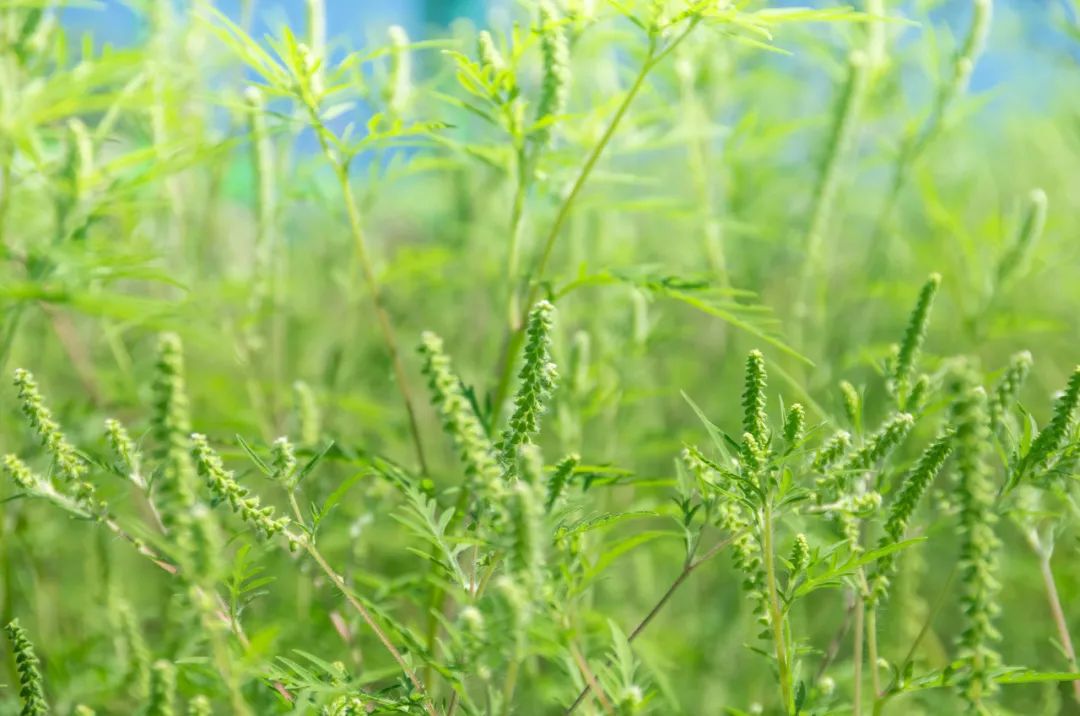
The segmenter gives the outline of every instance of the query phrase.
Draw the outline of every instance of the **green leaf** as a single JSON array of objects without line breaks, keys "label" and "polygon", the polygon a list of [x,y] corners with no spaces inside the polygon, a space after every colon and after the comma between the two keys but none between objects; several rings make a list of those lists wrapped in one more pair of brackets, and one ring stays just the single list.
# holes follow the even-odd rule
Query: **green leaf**
[{"label": "green leaf", "polygon": [[666,290],[663,295],[673,298],[709,315],[713,315],[750,334],[788,355],[810,366],[814,365],[813,361],[789,346],[781,340],[767,333],[758,325],[739,317],[730,309],[718,304],[704,301],[683,291],[673,290]]},{"label": "green leaf", "polygon": [[1080,681],[1080,672],[1041,672],[1019,668],[1014,671],[994,677],[994,681],[1000,684],[1023,684],[1068,681]]},{"label": "green leaf", "polygon": [[659,516],[658,512],[643,510],[618,513],[607,513],[582,521],[571,527],[559,529],[556,533],[556,538],[570,538],[591,531],[611,526],[629,520],[655,517]]},{"label": "green leaf", "polygon": [[363,473],[355,473],[341,482],[337,488],[330,494],[323,504],[318,510],[318,516],[316,524],[313,528],[318,526],[325,517],[341,500],[363,475]]},{"label": "green leaf", "polygon": [[330,440],[322,450],[314,455],[298,472],[295,479],[295,484],[298,486],[314,469],[327,455],[335,445],[334,441]]},{"label": "green leaf", "polygon": [[840,586],[840,578],[853,573],[861,567],[878,560],[882,557],[925,541],[926,537],[919,537],[892,544],[854,556],[840,564],[833,566],[821,574],[810,576],[794,591],[793,598],[800,598],[819,588],[835,586]]},{"label": "green leaf", "polygon": [[265,475],[269,476],[273,474],[274,470],[261,459],[244,439],[241,435],[236,434],[237,442],[248,456]]},{"label": "green leaf", "polygon": [[685,392],[679,391],[684,399],[690,406],[699,419],[705,427],[714,445],[722,454],[726,463],[731,464],[732,456],[728,449],[731,446],[735,445],[735,441],[723,431],[710,421],[704,413],[690,397]]},{"label": "green leaf", "polygon": [[592,581],[609,568],[614,561],[637,547],[659,539],[668,538],[681,539],[681,533],[670,530],[647,530],[628,536],[605,545],[605,549],[593,563],[588,568],[582,580],[586,584]]}]

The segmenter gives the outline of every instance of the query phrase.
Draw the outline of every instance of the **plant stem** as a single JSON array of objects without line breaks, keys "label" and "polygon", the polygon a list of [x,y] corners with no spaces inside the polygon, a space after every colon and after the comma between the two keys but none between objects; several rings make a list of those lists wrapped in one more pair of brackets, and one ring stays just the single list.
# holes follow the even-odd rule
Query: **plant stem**
[{"label": "plant stem", "polygon": [[766,496],[763,507],[762,548],[765,571],[768,600],[769,619],[773,634],[780,687],[785,713],[794,714],[795,710],[791,671],[788,659],[783,624],[783,614],[780,607],[773,550],[773,521],[771,497]]},{"label": "plant stem", "polygon": [[515,657],[509,664],[502,688],[503,712],[508,715],[512,713],[511,706],[514,692],[516,687],[517,677],[520,665],[519,657]]},{"label": "plant stem", "polygon": [[658,53],[655,48],[654,41],[650,40],[649,51],[631,86],[603,132],[583,163],[571,188],[561,204],[543,243],[542,248],[533,267],[522,279],[521,293],[528,297],[520,309],[521,313],[517,320],[516,327],[512,326],[500,360],[492,403],[492,424],[497,423],[502,406],[505,401],[513,372],[514,362],[524,336],[524,329],[529,309],[539,296],[540,287],[555,245],[577,199],[601,156],[613,137],[651,70],[684,40],[701,20],[697,17],[691,19],[684,31]]},{"label": "plant stem", "polygon": [[425,710],[432,716],[437,716],[435,709],[427,695],[423,685],[407,662],[366,608],[346,586],[344,578],[337,574],[325,559],[321,553],[309,540],[301,538],[299,542],[348,602],[360,615],[394,659],[416,689],[423,697]]},{"label": "plant stem", "polygon": [[[982,51],[982,43],[986,37],[980,38],[980,23],[988,23],[992,1],[980,5],[984,8],[981,12],[977,3],[972,15],[972,24],[968,30],[968,36],[954,59],[951,78],[937,88],[931,111],[921,127],[906,134],[899,148],[888,192],[877,217],[871,239],[871,263],[879,263],[886,261],[891,237],[886,231],[912,168],[926,148],[932,143],[944,126],[952,105],[966,92],[968,78]],[[983,24],[981,33],[987,28]]]},{"label": "plant stem", "polygon": [[[448,595],[443,584],[440,580],[432,580],[434,586],[428,606],[428,621],[426,626],[425,643],[429,652],[434,649],[438,635],[440,623],[439,615],[445,612]],[[453,529],[463,517],[471,499],[471,491],[467,480],[461,486],[448,529]],[[470,592],[475,600],[477,586],[475,582],[475,549],[474,551],[474,563],[471,572],[473,578],[470,584]],[[433,665],[429,664],[425,665],[424,676],[424,682],[431,682],[434,672]],[[432,563],[430,573],[435,574],[437,567]]]},{"label": "plant stem", "polygon": [[881,688],[878,667],[878,650],[876,616],[876,604],[864,601],[866,614],[865,623],[868,657],[870,668],[873,700],[875,707],[881,693]]},{"label": "plant stem", "polygon": [[338,163],[336,171],[344,198],[350,227],[358,260],[368,286],[377,320],[389,353],[398,385],[406,410],[420,470],[424,475],[428,470],[411,391],[401,358],[390,317],[386,309],[381,285],[376,275],[367,250],[359,214],[347,169]]},{"label": "plant stem", "polygon": [[848,77],[838,107],[814,191],[811,214],[804,243],[806,252],[795,307],[797,325],[802,326],[806,321],[817,318],[824,309],[824,293],[828,282],[820,279],[824,271],[824,260],[826,252],[825,235],[831,216],[839,178],[839,171],[861,110],[868,82],[868,62],[864,52],[853,52],[849,62]]},{"label": "plant stem", "polygon": [[13,151],[8,151],[5,145],[0,145],[0,248],[6,248],[6,227],[12,189],[11,185],[13,177]]},{"label": "plant stem", "polygon": [[900,665],[899,671],[902,673],[912,661],[918,647],[929,632],[936,617],[944,605],[958,570],[958,561],[950,571],[939,595],[919,632]]},{"label": "plant stem", "polygon": [[[172,83],[177,77],[176,69],[173,65],[168,40],[169,25],[175,20],[166,9],[167,3],[150,4],[147,16],[151,34],[148,45],[152,53],[149,62],[151,68],[150,79],[150,88],[153,98],[147,111],[149,116],[151,143],[156,159],[163,164],[171,160],[178,147],[174,145],[175,141],[169,122],[167,107],[177,101],[171,96],[177,89]],[[178,259],[187,245],[184,221],[186,217],[185,204],[180,177],[174,172],[170,172],[163,179],[163,192],[168,210],[165,217],[167,223],[163,231],[168,237],[169,247]],[[63,232],[62,224],[57,230]]]},{"label": "plant stem", "polygon": [[860,716],[862,707],[863,653],[863,644],[865,629],[865,605],[861,595],[859,595],[855,611],[855,623],[853,647],[853,663],[854,667],[853,684],[853,716]]},{"label": "plant stem", "polygon": [[76,326],[68,315],[46,302],[40,302],[39,307],[48,319],[64,352],[68,358],[73,371],[89,401],[95,407],[102,405],[102,397],[96,378],[91,350],[87,348],[79,334]]},{"label": "plant stem", "polygon": [[570,643],[570,649],[571,653],[582,675],[586,682],[586,693],[590,692],[594,694],[606,713],[614,716],[615,712],[612,706],[595,676],[590,669],[586,660],[574,643]]},{"label": "plant stem", "polygon": [[517,283],[519,281],[521,236],[523,231],[525,200],[528,188],[529,158],[524,146],[518,146],[515,156],[515,188],[510,225],[510,244],[507,265],[507,278],[510,283],[508,318],[510,330],[516,331],[520,328],[521,312],[519,291]]},{"label": "plant stem", "polygon": [[[180,575],[180,569],[165,559],[145,544],[145,542],[132,536],[112,516],[105,516],[100,520],[103,525],[117,536],[131,544],[137,552],[148,559],[162,570],[173,576]],[[216,592],[206,590],[197,584],[192,584],[192,588],[195,594],[199,599],[216,605],[216,613],[219,618],[232,632],[241,646],[246,649],[250,648],[250,643],[240,624],[229,616],[230,611],[224,599]]]},{"label": "plant stem", "polygon": [[304,525],[306,522],[295,494],[295,490],[292,489],[287,490],[289,503],[295,517],[299,524]]},{"label": "plant stem", "polygon": [[[895,671],[900,674],[905,673],[912,661],[919,646],[930,630],[934,621],[944,605],[958,570],[958,563],[954,563],[953,567],[948,574],[942,589],[927,615],[919,632]],[[875,700],[873,714],[877,716],[884,713],[885,707],[889,700],[896,695],[893,690],[897,686],[895,679],[884,692],[878,694]]]},{"label": "plant stem", "polygon": [[[850,54],[848,60],[848,75],[839,101],[814,190],[810,218],[804,240],[805,254],[794,310],[796,318],[796,344],[800,343],[802,336],[821,334],[820,328],[816,323],[808,326],[807,321],[815,321],[824,313],[828,281],[819,279],[825,272],[825,258],[828,252],[827,235],[842,166],[859,122],[869,89],[884,64],[886,51],[884,29],[881,21],[870,21],[867,26],[865,42]],[[884,14],[883,0],[865,0],[866,11],[870,16],[879,17]]]},{"label": "plant stem", "polygon": [[232,712],[238,716],[250,716],[252,712],[243,696],[240,684],[232,664],[227,644],[223,639],[219,630],[214,628],[213,619],[215,615],[212,603],[201,604],[204,619],[208,621],[209,640],[214,662],[228,691],[231,704]]},{"label": "plant stem", "polygon": [[348,162],[340,161],[328,138],[329,132],[319,115],[315,99],[306,91],[302,91],[301,99],[326,160],[332,166],[341,190],[357,259],[369,290],[372,306],[392,364],[397,384],[405,406],[420,472],[426,476],[428,470],[411,390],[401,358],[392,323],[385,305],[382,287],[370,258],[359,211],[348,173]]},{"label": "plant stem", "polygon": [[698,199],[700,217],[703,227],[705,251],[719,285],[723,288],[730,288],[730,283],[725,255],[722,225],[716,214],[713,197],[714,189],[709,170],[711,159],[709,151],[711,145],[710,138],[706,130],[709,126],[709,117],[702,101],[697,98],[695,88],[691,86],[683,88],[684,113],[687,121],[687,131],[692,137],[688,144],[688,162]]},{"label": "plant stem", "polygon": [[[1071,638],[1066,617],[1064,612],[1056,585],[1051,564],[1052,551],[1039,548],[1037,552],[1041,574],[1045,587],[1049,608],[1058,633],[1058,638],[1067,661],[1068,667],[1071,672],[1078,672],[1076,653]],[[1080,680],[1072,682],[1074,698],[1080,704]],[[1037,546],[1039,542],[1032,542],[1033,549]],[[1029,536],[1030,543],[1033,536]]]},{"label": "plant stem", "polygon": [[[251,714],[231,664],[226,645],[221,639],[213,622],[206,624],[214,660],[230,696],[233,714]],[[250,648],[250,643],[240,624],[229,616],[230,611],[222,597],[211,589],[206,589],[193,581],[188,581],[204,619],[212,620],[216,617],[236,638],[238,643],[246,650]],[[100,517],[99,522],[115,535],[131,544],[138,552],[164,571],[175,576],[180,574],[179,568],[164,559],[141,540],[135,538],[122,527],[113,516],[107,514]],[[80,508],[64,496],[51,491],[40,496],[77,515]]]},{"label": "plant stem", "polygon": [[[653,57],[650,53],[602,135],[585,160],[569,192],[559,209],[544,242],[543,247],[529,278],[538,282],[544,277],[554,246],[579,195],[603,152],[611,140],[653,66]],[[534,282],[529,292],[530,300],[536,295],[538,289]]]},{"label": "plant stem", "polygon": [[845,605],[844,618],[840,627],[833,636],[817,669],[814,676],[814,683],[819,682],[835,659],[851,626],[853,612],[858,605],[853,596],[849,596],[848,600]]},{"label": "plant stem", "polygon": [[512,328],[508,333],[499,356],[499,367],[497,375],[497,381],[491,404],[491,413],[490,424],[494,425],[498,423],[503,403],[506,399],[515,363],[515,356],[519,353],[524,337],[524,321],[519,317],[517,321],[517,328]]},{"label": "plant stem", "polygon": [[[722,540],[709,549],[706,553],[696,560],[687,560],[682,570],[665,592],[628,636],[628,642],[633,642],[645,629],[663,608],[686,579],[700,566],[711,559],[732,543],[736,539],[744,535],[741,533]],[[568,715],[573,713],[584,700],[588,693],[588,688],[584,688],[565,713]]]}]

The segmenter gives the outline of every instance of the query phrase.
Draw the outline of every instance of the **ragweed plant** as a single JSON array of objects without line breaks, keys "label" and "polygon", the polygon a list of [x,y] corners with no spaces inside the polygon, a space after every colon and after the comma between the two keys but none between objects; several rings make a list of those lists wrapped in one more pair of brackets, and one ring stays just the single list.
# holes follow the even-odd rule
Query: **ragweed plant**
[{"label": "ragweed plant", "polygon": [[[905,477],[899,491],[888,510],[882,536],[879,541],[880,548],[899,543],[904,539],[909,524],[920,501],[937,475],[952,450],[953,433],[945,432],[929,445]],[[895,562],[894,555],[884,555],[874,570],[870,585],[869,596],[871,603],[876,602],[888,593],[889,581]]]},{"label": "ragweed plant", "polygon": [[931,308],[941,280],[939,275],[934,273],[923,287],[901,342],[897,348],[896,355],[892,365],[888,383],[889,390],[894,394],[901,408],[905,408],[910,396],[912,372],[917,360],[928,329]]},{"label": "ragweed plant", "polygon": [[261,535],[269,538],[285,529],[290,524],[287,517],[275,518],[273,506],[261,506],[258,498],[249,496],[249,492],[236,481],[232,473],[226,470],[221,460],[209,446],[206,436],[199,434],[192,434],[193,454],[200,473],[206,481],[208,488],[216,498],[227,503],[232,511],[243,521],[248,523]]},{"label": "ragweed plant", "polygon": [[4,630],[10,642],[11,650],[17,672],[19,688],[18,693],[22,703],[21,716],[42,716],[50,711],[44,692],[43,679],[39,670],[40,662],[35,654],[34,647],[26,633],[16,619],[5,626]]},{"label": "ragweed plant", "polygon": [[963,539],[960,558],[961,582],[964,588],[961,605],[965,615],[966,627],[961,637],[961,657],[969,668],[958,685],[971,710],[981,713],[992,713],[990,705],[996,689],[990,673],[1000,662],[1000,656],[993,643],[1001,638],[993,624],[1000,612],[997,596],[998,553],[1002,545],[993,528],[998,518],[993,514],[994,490],[986,463],[990,432],[986,392],[966,375],[956,377],[953,420],[956,426],[956,469],[960,507],[960,528]]},{"label": "ragweed plant", "polygon": [[191,418],[185,382],[182,347],[179,336],[168,333],[159,340],[154,385],[154,410],[152,430],[156,445],[156,458],[164,467],[154,483],[163,526],[175,535],[176,543],[182,552],[181,559],[190,559],[194,548],[194,523],[197,500],[195,492],[196,475],[190,452]]},{"label": "ragweed plant", "polygon": [[95,487],[85,479],[88,469],[83,459],[64,435],[59,424],[53,419],[51,411],[46,406],[32,374],[24,369],[16,369],[14,379],[23,412],[30,426],[36,433],[42,445],[51,457],[55,468],[62,481],[69,486],[76,501],[80,506],[91,514],[100,508],[95,496]]},{"label": "ragweed plant", "polygon": [[1070,436],[1074,423],[1074,417],[1080,407],[1080,365],[1073,372],[1065,389],[1055,402],[1051,422],[1038,432],[1025,454],[1021,457],[1013,478],[1014,482],[1022,479],[1028,472],[1043,468],[1070,440]]},{"label": "ragweed plant", "polygon": [[146,711],[148,716],[175,716],[176,712],[175,706],[176,694],[176,674],[172,664],[164,660],[153,663],[150,687],[150,693]]},{"label": "ragweed plant", "polygon": [[501,439],[499,447],[503,464],[513,471],[519,449],[530,442],[533,435],[539,431],[539,419],[555,386],[557,374],[550,355],[550,333],[552,329],[552,316],[554,309],[550,303],[544,301],[537,304],[530,313],[526,343],[524,348],[523,365],[519,375],[520,387],[515,400],[515,408]]},{"label": "ragweed plant", "polygon": [[433,403],[440,414],[444,429],[451,437],[457,448],[467,476],[488,483],[500,478],[500,471],[493,446],[461,387],[460,379],[454,374],[449,357],[445,353],[442,340],[434,334],[424,333],[419,349],[424,361],[423,371],[427,377]]},{"label": "ragweed plant", "polygon": [[1072,16],[1056,6],[1032,13],[990,3],[782,2],[523,0],[438,28],[455,2],[429,2],[423,23],[385,2],[385,28],[365,15],[374,4],[305,0],[302,20],[253,2],[130,3],[135,36],[107,16],[83,32],[90,3],[0,0],[0,367],[15,379],[0,386],[0,614],[14,646],[0,657],[1,712],[98,714],[601,714],[1060,713],[1080,698],[1075,644],[1078,424],[1076,235],[1079,218]]}]

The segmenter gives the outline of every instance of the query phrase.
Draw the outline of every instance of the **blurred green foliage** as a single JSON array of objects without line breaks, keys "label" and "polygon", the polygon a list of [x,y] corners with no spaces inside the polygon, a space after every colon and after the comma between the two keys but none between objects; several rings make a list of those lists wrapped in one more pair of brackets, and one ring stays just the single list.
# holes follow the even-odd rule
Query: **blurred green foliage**
[{"label": "blurred green foliage", "polygon": [[[770,369],[769,411],[801,401],[813,435],[849,428],[839,380],[855,385],[866,426],[879,425],[893,407],[882,369],[928,274],[942,275],[922,362],[934,373],[963,353],[995,379],[1014,353],[1029,349],[1035,365],[1018,399],[1042,426],[1080,355],[1080,75],[1070,54],[1034,44],[1009,11],[994,16],[986,43],[1043,58],[1045,101],[1028,106],[1029,88],[1005,84],[971,90],[962,61],[980,59],[968,2],[857,3],[884,21],[841,10],[769,11],[765,2],[711,3],[717,15],[680,41],[632,20],[676,13],[687,3],[567,0],[552,5],[569,44],[568,104],[547,116],[534,115],[545,80],[534,2],[513,9],[518,25],[492,28],[508,75],[477,70],[476,29],[458,22],[445,38],[358,51],[334,65],[307,27],[252,40],[201,1],[184,10],[146,3],[150,34],[143,43],[119,50],[66,34],[51,2],[0,0],[0,369],[31,368],[69,438],[92,462],[105,460],[104,420],[117,417],[148,446],[157,335],[166,330],[184,338],[194,430],[210,436],[247,486],[287,510],[245,453],[267,456],[279,434],[299,440],[301,465],[334,445],[304,482],[309,503],[321,506],[319,545],[379,616],[426,634],[438,579],[410,549],[421,544],[394,519],[405,499],[451,507],[463,473],[425,395],[417,346],[424,330],[443,336],[467,400],[494,441],[510,408],[523,316],[538,298],[558,306],[551,350],[561,376],[538,441],[549,464],[578,453],[589,518],[620,517],[582,532],[581,548],[599,572],[574,599],[567,641],[527,662],[517,682],[517,714],[559,713],[586,683],[573,665],[579,649],[595,663],[642,663],[623,685],[648,684],[641,712],[703,714],[779,709],[770,661],[749,648],[759,630],[730,559],[718,558],[694,572],[632,648],[609,622],[629,633],[684,565],[673,458],[707,436],[695,408],[731,435],[740,435],[743,360],[750,349],[763,350]],[[85,702],[103,713],[136,713],[138,688],[118,691],[122,667],[139,651],[177,663],[179,691],[229,704],[204,639],[179,607],[175,580],[107,531],[27,499],[6,479],[0,492],[0,620],[19,618],[36,643],[49,696],[58,714]],[[257,541],[237,520],[221,553],[229,568],[221,582],[248,633],[233,658],[255,713],[290,712],[281,683],[330,684],[339,661],[372,691],[397,682],[397,669],[313,565]],[[916,661],[930,670],[948,666],[962,620],[954,600],[938,611],[958,552],[949,532],[937,548],[904,550],[892,600],[883,610],[883,657],[897,664],[925,621]],[[1003,521],[1001,649],[1006,664],[1067,672],[1028,535]],[[851,620],[848,591],[828,589],[799,602],[805,680]],[[996,713],[1075,714],[1070,685],[1050,681],[1005,687]],[[1055,522],[1055,571],[1067,621],[1076,631],[1080,588],[1074,519]],[[0,390],[0,449],[27,458],[37,453],[7,380]],[[960,713],[961,703],[945,691],[898,698],[892,713]],[[1076,17],[1049,3],[1023,12],[1049,12],[1063,42],[1078,42]],[[3,661],[0,713],[18,713],[15,666]],[[853,662],[846,636],[828,678],[849,693]],[[102,497],[122,504],[130,485],[108,474],[93,478]],[[391,476],[403,473],[424,490],[404,499]],[[415,437],[400,394],[407,382],[417,415]],[[304,439],[304,410],[314,404],[322,422]],[[609,142],[603,135],[627,97],[633,97]],[[410,654],[429,682],[442,672]],[[952,497],[941,483],[930,502],[945,507]],[[144,518],[149,507],[136,499],[124,514]],[[847,695],[813,713],[842,713]],[[134,537],[154,543],[150,521]]]}]

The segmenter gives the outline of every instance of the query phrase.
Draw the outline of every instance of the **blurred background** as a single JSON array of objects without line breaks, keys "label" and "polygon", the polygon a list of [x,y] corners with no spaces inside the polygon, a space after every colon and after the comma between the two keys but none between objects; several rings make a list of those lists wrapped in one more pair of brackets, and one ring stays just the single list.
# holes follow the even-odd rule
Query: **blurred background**
[{"label": "blurred background", "polygon": [[[1022,82],[1029,87],[1033,100],[1047,91],[1048,56],[1067,55],[1080,62],[1080,50],[1063,29],[1079,24],[1076,0],[998,0],[995,11],[1016,21],[1009,31],[999,27],[996,32],[1016,32],[1023,38],[1023,44],[991,43],[990,52],[976,70],[974,85],[984,87],[998,80]],[[484,24],[489,20],[507,16],[514,0],[327,0],[327,22],[336,40],[356,46],[381,40],[390,24],[402,25],[412,38],[441,36],[452,23],[461,21]],[[65,21],[74,31],[89,31],[99,40],[121,44],[134,42],[146,29],[140,21],[140,3],[129,0],[100,0],[93,9],[67,8],[64,13]],[[271,32],[283,25],[301,27],[304,20],[304,0],[217,0],[214,6],[239,22],[249,16],[254,33]],[[888,3],[890,10],[909,18],[928,8],[927,19],[957,27],[965,18],[967,3],[957,0],[939,3],[902,0]],[[837,5],[825,0],[781,0],[770,4],[779,7],[820,7]],[[181,8],[184,0],[160,0]]]},{"label": "blurred background", "polygon": [[[953,354],[973,354],[992,379],[1018,350],[1031,350],[1036,367],[1021,399],[1041,423],[1080,354],[1080,4],[1075,0],[997,0],[986,46],[967,85],[955,80],[974,6],[969,0],[888,1],[887,59],[870,78],[852,69],[868,33],[863,23],[792,23],[776,28],[767,48],[759,35],[724,27],[695,35],[652,73],[565,225],[541,290],[559,296],[554,355],[565,375],[541,437],[549,462],[572,451],[615,476],[590,492],[599,509],[658,511],[649,527],[670,527],[674,459],[686,444],[708,440],[683,393],[725,430],[739,431],[738,398],[747,350],[764,349],[771,373],[770,407],[804,401],[811,426],[845,427],[840,379],[861,391],[868,427],[891,409],[880,374],[924,280],[933,271],[944,277],[926,346],[926,370],[935,373]],[[413,451],[392,368],[356,267],[343,195],[302,112],[280,87],[268,87],[273,211],[261,217],[246,87],[264,83],[218,22],[195,19],[192,7],[213,5],[269,48],[286,28],[305,38],[304,1],[108,2],[65,8],[28,61],[9,51],[0,111],[4,201],[0,201],[0,373],[32,368],[73,441],[93,456],[104,456],[101,421],[114,416],[146,435],[156,335],[167,329],[184,337],[197,428],[224,446],[231,464],[245,464],[237,434],[261,449],[299,424],[292,383],[304,381],[322,413],[317,443],[333,439],[342,454],[307,485],[312,501],[325,500],[374,453],[408,464]],[[352,187],[420,409],[435,486],[458,484],[461,470],[427,401],[414,347],[425,329],[441,334],[481,412],[489,411],[508,322],[509,251],[516,171],[505,131],[468,107],[449,48],[475,57],[478,29],[490,26],[505,45],[513,21],[534,27],[534,3],[433,0],[327,0],[329,57],[386,46],[395,23],[412,39],[407,52],[371,54],[326,109],[330,128],[360,142],[376,112],[423,131],[366,147],[351,166]],[[42,505],[5,501],[0,531],[1,615],[34,612],[34,632],[50,653],[48,680],[69,704],[94,698],[108,678],[97,657],[114,639],[101,605],[71,595],[104,594],[108,574],[136,574],[128,597],[144,618],[151,644],[172,626],[160,614],[171,587],[126,550]],[[686,587],[638,650],[658,679],[658,713],[712,714],[715,703],[749,704],[771,695],[772,679],[743,645],[757,628],[728,561]],[[558,7],[590,7],[597,15],[567,22],[573,41],[569,100],[525,192],[521,255],[533,259],[567,189],[630,83],[643,45],[640,31],[601,0],[559,0]],[[411,595],[401,614],[423,613],[424,587],[398,578],[411,569],[393,517],[400,495],[367,472],[324,530],[325,548],[377,594],[400,589]],[[599,579],[588,606],[598,630],[639,617],[683,556],[677,540],[662,540],[618,557],[619,579]],[[267,624],[266,653],[341,651],[336,636],[311,633],[311,601],[287,556],[259,554],[279,596],[253,604],[248,619]],[[1007,663],[1059,665],[1035,563],[1020,559],[1004,564]],[[956,558],[947,549],[925,553],[904,566],[905,609],[890,612],[890,653],[899,652]],[[0,389],[0,449],[30,455],[37,450],[6,379]],[[1011,688],[1005,700],[1017,714],[1057,714],[1054,685]],[[525,112],[533,112],[541,88],[540,56],[532,35],[518,69]],[[837,629],[837,604],[826,601],[802,615],[810,640],[823,645]],[[927,661],[946,664],[959,619],[949,610],[928,642]],[[1066,604],[1080,604],[1080,571],[1063,569],[1060,587]],[[566,684],[535,682],[525,695],[564,703]],[[908,714],[957,713],[955,702],[904,703]],[[617,526],[593,547],[635,537],[636,524]],[[1024,234],[1034,206],[1046,208],[1038,234]],[[809,306],[799,298],[804,275],[820,297]],[[838,2],[750,2],[746,4],[835,7]],[[816,254],[808,249],[815,222],[823,239]],[[117,480],[101,490],[122,502]],[[854,86],[860,110],[847,115]],[[1014,532],[1009,549],[1027,549]]]}]

